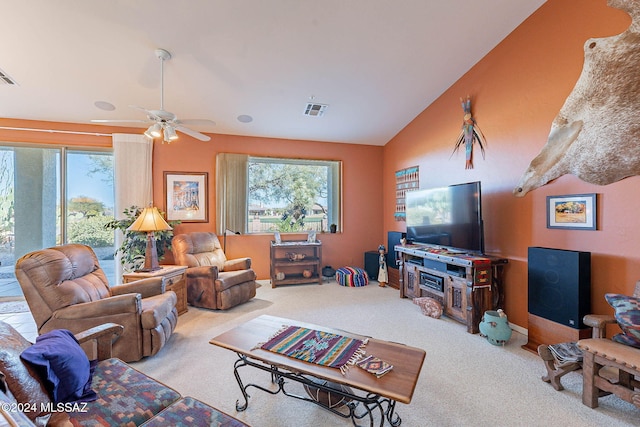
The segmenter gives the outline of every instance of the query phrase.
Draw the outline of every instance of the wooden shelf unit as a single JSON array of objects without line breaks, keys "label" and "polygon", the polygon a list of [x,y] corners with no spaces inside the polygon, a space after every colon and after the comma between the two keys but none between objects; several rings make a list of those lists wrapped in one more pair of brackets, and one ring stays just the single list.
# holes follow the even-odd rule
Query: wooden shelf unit
[{"label": "wooden shelf unit", "polygon": [[400,296],[409,298],[432,297],[442,303],[444,315],[467,325],[468,333],[478,333],[480,320],[485,311],[504,307],[504,287],[502,277],[502,271],[507,259],[487,255],[473,256],[455,253],[428,245],[408,244],[395,246],[395,250],[401,254],[400,271]]},{"label": "wooden shelf unit", "polygon": [[[285,241],[278,243],[272,241],[270,251],[270,273],[272,288],[279,286],[286,285],[310,283],[315,283],[322,284],[321,264],[322,254],[322,245],[319,241],[312,243],[305,241]],[[290,253],[295,254],[304,254],[304,259],[298,260],[292,260],[288,257]],[[310,272],[310,277],[305,277],[303,273],[306,270]],[[284,274],[284,279],[278,279],[278,273]]]}]

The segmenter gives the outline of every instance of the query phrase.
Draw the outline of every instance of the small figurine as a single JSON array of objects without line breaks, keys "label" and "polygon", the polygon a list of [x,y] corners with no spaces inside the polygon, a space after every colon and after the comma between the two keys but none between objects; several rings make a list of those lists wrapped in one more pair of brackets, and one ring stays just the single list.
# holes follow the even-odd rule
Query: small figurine
[{"label": "small figurine", "polygon": [[379,256],[379,264],[378,281],[380,287],[385,287],[388,282],[386,259],[385,252],[386,250],[384,245],[380,245],[378,248]]}]

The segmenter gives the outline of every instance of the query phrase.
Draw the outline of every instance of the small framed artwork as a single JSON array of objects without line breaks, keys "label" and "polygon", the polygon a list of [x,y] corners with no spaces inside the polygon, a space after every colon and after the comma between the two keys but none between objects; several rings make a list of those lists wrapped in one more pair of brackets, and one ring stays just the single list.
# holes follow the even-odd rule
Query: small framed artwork
[{"label": "small framed artwork", "polygon": [[182,222],[208,222],[207,199],[207,192],[208,172],[198,172],[194,173],[186,172],[164,172],[164,186],[167,220],[178,220]]},{"label": "small framed artwork", "polygon": [[547,196],[547,228],[586,230],[596,230],[596,193],[591,194],[581,194],[557,196]]},{"label": "small framed artwork", "polygon": [[308,234],[307,242],[310,243],[316,243],[316,232],[314,231],[310,232]]},{"label": "small framed artwork", "polygon": [[280,232],[276,231],[274,234],[275,243],[277,244],[281,244],[282,241],[281,238]]}]

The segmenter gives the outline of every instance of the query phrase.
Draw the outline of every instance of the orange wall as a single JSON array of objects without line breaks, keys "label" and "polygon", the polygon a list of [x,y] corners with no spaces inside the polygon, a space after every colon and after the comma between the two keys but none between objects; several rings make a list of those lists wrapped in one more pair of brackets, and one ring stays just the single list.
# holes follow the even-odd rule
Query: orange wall
[{"label": "orange wall", "polygon": [[[631,22],[626,13],[607,7],[605,0],[549,0],[535,13],[417,117],[384,148],[384,230],[405,231],[404,223],[392,220],[395,195],[392,177],[395,170],[415,165],[420,165],[420,186],[424,188],[480,180],[482,185],[486,241],[486,251],[510,259],[505,271],[506,291],[505,310],[511,322],[527,328],[527,249],[530,245],[592,252],[592,309],[599,314],[612,312],[603,297],[606,292],[631,293],[636,280],[640,279],[637,242],[640,238],[636,214],[640,209],[640,198],[636,197],[640,178],[634,177],[606,186],[589,185],[572,176],[565,176],[520,198],[513,197],[512,192],[522,174],[545,143],[553,120],[579,77],[583,62],[583,44],[588,38],[610,36],[624,31]],[[546,196],[579,193],[598,193],[597,231],[551,230],[546,228]],[[487,139],[486,160],[475,150],[475,169],[464,169],[464,150],[450,158],[463,116],[460,97],[472,96],[472,112]]]},{"label": "orange wall", "polygon": [[[175,233],[195,231],[215,231],[215,159],[218,152],[245,153],[262,156],[334,160],[343,160],[343,213],[342,232],[334,234],[326,233],[317,236],[323,243],[323,265],[330,265],[336,268],[347,265],[364,267],[364,251],[376,250],[379,244],[386,244],[382,232],[382,202],[381,193],[382,183],[383,147],[375,146],[316,142],[221,135],[212,135],[212,141],[202,142],[181,134],[180,139],[172,144],[155,143],[153,156],[154,204],[164,209],[164,171],[209,172],[208,223],[184,223],[176,227]],[[266,279],[269,275],[269,242],[274,238],[272,234],[227,236],[227,253],[230,258],[244,256],[250,256],[259,278]],[[0,129],[0,142],[28,142],[44,144],[60,144],[105,147],[111,147],[111,137],[40,132],[14,131]],[[105,133],[141,133],[142,129],[7,119],[0,119],[0,127],[13,127],[66,130]],[[307,238],[306,234],[291,236],[287,235],[284,239]]]},{"label": "orange wall", "polygon": [[[164,206],[163,171],[209,172],[209,223],[185,223],[176,227],[175,233],[194,231],[215,231],[215,159],[218,152],[243,153],[262,156],[338,160],[343,160],[343,232],[335,234],[326,233],[318,235],[323,244],[323,265],[330,265],[336,268],[346,265],[364,266],[364,251],[375,250],[381,242],[382,214],[381,188],[382,184],[382,147],[361,145],[330,143],[220,135],[213,135],[210,142],[202,142],[194,139],[181,137],[179,141],[170,145],[157,143],[154,148],[154,199],[157,206]],[[250,256],[258,277],[264,279],[269,277],[269,246],[273,234],[227,236],[227,257]],[[307,238],[306,234],[293,237],[287,235],[284,239]]]}]

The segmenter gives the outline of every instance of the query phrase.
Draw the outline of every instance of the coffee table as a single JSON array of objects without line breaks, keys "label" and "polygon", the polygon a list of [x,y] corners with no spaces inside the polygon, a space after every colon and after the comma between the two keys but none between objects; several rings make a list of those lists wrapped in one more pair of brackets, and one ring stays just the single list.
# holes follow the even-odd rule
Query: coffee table
[{"label": "coffee table", "polygon": [[[344,331],[289,319],[266,315],[262,315],[238,326],[210,340],[211,344],[234,351],[239,357],[234,366],[234,373],[245,402],[236,401],[236,409],[243,412],[248,406],[248,388],[253,387],[271,394],[283,393],[288,396],[315,403],[332,412],[345,418],[351,418],[354,424],[359,420],[368,417],[370,426],[374,426],[374,414],[380,414],[380,426],[384,425],[386,419],[391,426],[400,426],[401,420],[395,410],[396,402],[410,404],[426,353],[421,349],[401,344],[353,334]],[[393,370],[379,378],[355,366],[351,366],[343,376],[339,369],[314,364],[255,347],[260,343],[264,343],[281,329],[283,325],[309,328],[363,340],[368,338],[366,353],[374,355],[394,365]],[[289,392],[286,387],[288,381],[296,382],[344,397],[349,403],[343,408],[332,408],[308,397],[297,395]],[[279,386],[276,391],[254,384],[244,384],[240,376],[239,369],[246,366],[256,368],[271,373],[272,382]],[[349,386],[337,388],[329,384],[334,383]]]}]

